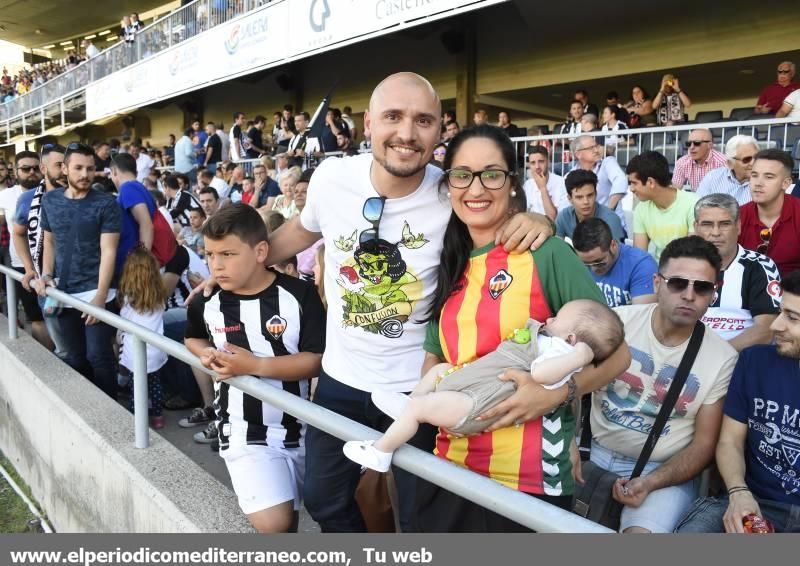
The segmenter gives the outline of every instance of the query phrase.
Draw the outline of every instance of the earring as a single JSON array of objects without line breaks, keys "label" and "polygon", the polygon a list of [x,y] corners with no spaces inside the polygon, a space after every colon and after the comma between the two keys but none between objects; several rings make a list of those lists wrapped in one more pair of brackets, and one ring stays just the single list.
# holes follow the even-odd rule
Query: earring
[{"label": "earring", "polygon": [[451,193],[448,191],[446,194],[447,198],[451,198]]},{"label": "earring", "polygon": [[515,190],[512,190],[510,194],[511,197],[515,197],[517,193],[516,192]]}]

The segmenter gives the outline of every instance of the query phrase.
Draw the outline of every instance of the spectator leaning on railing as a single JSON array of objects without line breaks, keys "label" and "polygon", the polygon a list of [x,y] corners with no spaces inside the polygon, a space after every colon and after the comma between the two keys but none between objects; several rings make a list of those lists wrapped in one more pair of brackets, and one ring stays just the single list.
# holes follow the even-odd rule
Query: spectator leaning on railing
[{"label": "spectator leaning on railing", "polygon": [[[113,286],[114,266],[121,225],[120,209],[114,197],[91,188],[94,171],[94,152],[91,147],[74,142],[67,147],[64,164],[67,172],[68,188],[51,191],[43,197],[41,219],[44,236],[42,277],[38,288],[41,295],[45,295],[45,285],[56,287],[78,299],[86,301],[98,308],[116,311],[116,292]],[[117,379],[116,362],[112,346],[114,328],[73,308],[65,306],[58,318],[67,352],[65,360],[71,367],[85,376],[113,399],[116,395]]]}]

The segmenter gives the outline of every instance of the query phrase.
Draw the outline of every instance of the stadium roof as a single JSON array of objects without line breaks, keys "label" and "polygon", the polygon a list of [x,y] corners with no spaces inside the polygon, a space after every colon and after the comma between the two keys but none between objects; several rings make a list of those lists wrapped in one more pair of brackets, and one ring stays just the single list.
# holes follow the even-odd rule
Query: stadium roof
[{"label": "stadium roof", "polygon": [[142,13],[165,4],[169,0],[106,0],[102,2],[95,0],[0,0],[0,39],[21,45],[28,48],[41,46],[112,25],[120,20],[123,15],[133,12]]}]

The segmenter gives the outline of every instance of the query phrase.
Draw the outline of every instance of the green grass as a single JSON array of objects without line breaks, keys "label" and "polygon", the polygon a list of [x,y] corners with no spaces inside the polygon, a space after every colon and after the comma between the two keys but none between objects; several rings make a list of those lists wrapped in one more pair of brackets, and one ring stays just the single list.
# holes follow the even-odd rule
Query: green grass
[{"label": "green grass", "polygon": [[[0,474],[0,533],[21,533],[30,532],[28,522],[35,518],[24,502],[17,494],[9,483]],[[14,481],[26,494],[32,500],[29,488],[23,482],[4,455],[0,452],[0,464],[7,471]]]}]

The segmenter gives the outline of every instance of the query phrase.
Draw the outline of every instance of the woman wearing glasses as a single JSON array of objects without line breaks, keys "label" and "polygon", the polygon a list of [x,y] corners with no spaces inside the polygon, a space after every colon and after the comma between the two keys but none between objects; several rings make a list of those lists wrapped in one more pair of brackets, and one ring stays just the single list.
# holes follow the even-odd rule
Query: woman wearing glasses
[{"label": "woman wearing glasses", "polygon": [[[587,271],[572,250],[561,239],[551,238],[535,252],[511,255],[495,243],[496,231],[514,211],[525,210],[525,197],[513,168],[515,157],[514,146],[499,128],[483,125],[461,132],[451,141],[443,164],[445,173],[442,184],[454,209],[447,227],[425,345],[426,357],[422,373],[443,360],[455,365],[471,361],[492,351],[516,328],[521,328],[529,317],[544,322],[569,301],[587,298],[605,302]],[[482,416],[502,416],[486,432],[466,438],[439,431],[435,453],[443,458],[563,508],[569,508],[575,483],[569,449],[576,430],[572,402],[577,396],[603,386],[627,367],[628,355],[625,346],[598,367],[585,370],[560,389],[549,392],[534,383],[529,373],[508,370],[500,379],[515,381],[517,393]],[[435,485],[419,480],[417,501],[419,526],[425,532],[509,532],[526,530],[519,525]]]}]

